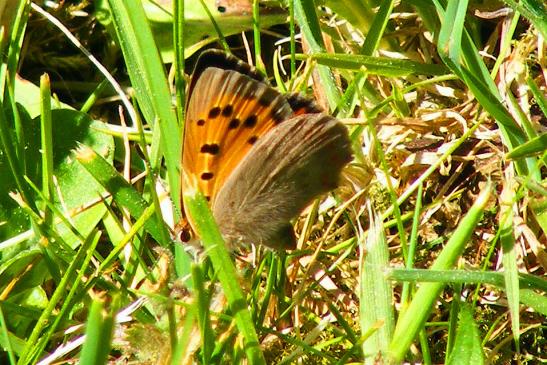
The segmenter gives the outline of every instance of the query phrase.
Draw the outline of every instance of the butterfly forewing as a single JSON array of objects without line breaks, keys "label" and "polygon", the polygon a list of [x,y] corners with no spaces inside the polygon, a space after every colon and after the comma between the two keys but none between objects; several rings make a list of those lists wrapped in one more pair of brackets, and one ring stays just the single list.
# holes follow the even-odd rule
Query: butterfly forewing
[{"label": "butterfly forewing", "polygon": [[209,67],[202,71],[194,85],[187,106],[183,160],[183,167],[193,182],[209,199],[213,198],[227,178],[254,144],[268,131],[292,115],[292,110],[284,97],[269,86],[233,70],[226,70],[215,67]]},{"label": "butterfly forewing", "polygon": [[324,111],[312,100],[308,98],[297,92],[294,92],[287,95],[286,96],[287,101],[293,111],[294,116],[295,115],[311,114],[320,113]]},{"label": "butterfly forewing", "polygon": [[235,57],[220,50],[210,49],[202,53],[194,68],[192,78],[189,85],[188,94],[191,95],[197,81],[206,68],[218,68],[224,70],[232,70],[247,76],[257,81],[267,84],[267,79],[260,72],[248,64]]}]

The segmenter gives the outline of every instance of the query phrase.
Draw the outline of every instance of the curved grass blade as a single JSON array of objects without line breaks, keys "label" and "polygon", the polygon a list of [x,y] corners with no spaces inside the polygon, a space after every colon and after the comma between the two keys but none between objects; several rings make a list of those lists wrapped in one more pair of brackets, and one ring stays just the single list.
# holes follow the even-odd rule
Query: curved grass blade
[{"label": "curved grass blade", "polygon": [[[413,300],[410,304],[407,310],[398,320],[389,350],[390,359],[396,362],[400,362],[408,350],[410,345],[425,322],[430,312],[435,301],[445,285],[445,283],[422,283],[416,292]],[[479,222],[486,205],[491,194],[492,184],[488,183],[459,225],[430,269],[438,270],[449,269],[455,264],[458,258],[464,250],[475,227]]]}]

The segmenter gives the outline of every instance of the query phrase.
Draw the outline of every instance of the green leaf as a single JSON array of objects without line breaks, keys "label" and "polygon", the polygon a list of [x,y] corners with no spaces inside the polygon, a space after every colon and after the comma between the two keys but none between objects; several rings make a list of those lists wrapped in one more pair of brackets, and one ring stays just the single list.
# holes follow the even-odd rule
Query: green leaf
[{"label": "green leaf", "polygon": [[458,328],[457,328],[454,346],[450,356],[447,361],[447,365],[480,365],[484,363],[484,358],[482,350],[482,344],[481,337],[473,318],[473,314],[468,305],[463,305],[459,314]]},{"label": "green leaf", "polygon": [[517,2],[513,0],[504,0],[504,2],[515,10],[519,12],[527,18],[541,33],[545,40],[547,37],[547,6],[545,2],[541,0],[524,0]]},{"label": "green leaf", "polygon": [[515,247],[515,234],[513,225],[514,221],[514,217],[513,213],[516,200],[514,185],[513,180],[507,180],[504,185],[500,197],[500,239],[502,250],[502,255],[503,270],[505,282],[505,288],[511,320],[511,326],[517,349],[519,352],[520,323],[519,302],[519,286],[517,260],[517,255]]},{"label": "green leaf", "polygon": [[[41,284],[47,276],[47,271],[44,266],[39,264],[43,254],[37,249],[30,249],[28,250],[23,250],[16,255],[10,258],[3,258],[0,265],[0,291],[4,291],[9,285],[11,288],[11,294],[13,295]],[[32,270],[26,271],[29,266],[34,268]],[[14,283],[16,285],[11,287]]]},{"label": "green leaf", "polygon": [[[203,47],[219,39],[219,35],[199,0],[184,0],[185,23],[184,38],[185,50],[185,57],[189,57]],[[174,61],[173,40],[173,19],[171,1],[162,6],[159,2],[143,1],[142,5],[154,36],[155,42],[164,63],[170,63]],[[253,28],[253,20],[251,11],[239,10],[221,12],[216,4],[216,0],[204,0],[205,4],[217,23],[224,37],[237,34]],[[287,15],[284,9],[269,5],[266,9],[261,10],[260,17],[260,29],[266,29],[277,24],[281,24],[287,22]],[[106,0],[96,1],[97,17],[102,24],[110,28],[112,23],[112,15]]]},{"label": "green leaf", "polygon": [[[138,219],[144,212],[148,204],[136,190],[115,170],[113,166],[109,163],[100,155],[85,145],[81,145],[78,149],[76,154],[76,158],[104,189],[110,193],[118,205],[127,209],[129,213],[133,218]],[[162,242],[167,233],[161,232],[164,228],[157,215],[145,223],[145,228],[157,241]]]},{"label": "green leaf", "polygon": [[547,317],[547,297],[545,293],[537,293],[532,290],[528,289],[522,289],[519,294],[521,302],[525,305],[529,307]]},{"label": "green leaf", "polygon": [[[53,171],[56,181],[54,201],[56,207],[67,215],[97,200],[105,191],[73,158],[72,150],[80,143],[84,143],[96,150],[101,152],[107,161],[112,162],[114,145],[112,137],[94,128],[104,126],[103,123],[91,120],[88,115],[71,109],[52,110]],[[26,176],[32,181],[39,184],[41,179],[40,128],[39,117],[28,119],[26,113],[22,113],[25,139],[25,148]],[[30,222],[24,210],[18,205],[6,194],[1,194],[0,199],[0,219],[7,223],[0,226],[0,242],[30,229]],[[100,204],[87,208],[74,215],[71,219],[73,223],[82,236],[87,236],[104,214],[106,208]],[[80,242],[65,224],[60,223],[55,227],[63,239],[73,247]],[[8,192],[16,190],[16,185],[12,174],[0,174],[0,190]],[[8,253],[7,249],[11,247],[15,250],[12,254],[32,247],[31,241],[21,246],[5,244],[1,247],[4,259]],[[0,170],[6,171],[6,154],[0,154]]]}]

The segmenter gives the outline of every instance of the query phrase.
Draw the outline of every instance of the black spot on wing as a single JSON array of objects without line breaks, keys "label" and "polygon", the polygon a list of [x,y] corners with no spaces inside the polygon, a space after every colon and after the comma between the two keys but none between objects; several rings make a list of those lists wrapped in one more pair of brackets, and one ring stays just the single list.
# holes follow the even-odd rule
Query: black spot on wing
[{"label": "black spot on wing", "polygon": [[233,106],[229,104],[222,109],[222,115],[225,117],[230,117],[232,115],[233,111]]},{"label": "black spot on wing", "polygon": [[238,118],[234,118],[229,122],[228,127],[230,129],[236,129],[240,126],[241,122]]},{"label": "black spot on wing", "polygon": [[213,155],[217,155],[220,151],[219,145],[214,143],[212,144],[203,144],[200,150],[201,153],[205,153]]},{"label": "black spot on wing", "polygon": [[218,107],[213,107],[209,112],[209,118],[212,119],[213,119],[219,116],[221,112],[221,111],[220,107],[216,106]]},{"label": "black spot on wing", "polygon": [[255,115],[250,115],[250,116],[246,118],[244,122],[244,126],[248,128],[252,128],[256,126],[257,122],[257,116]]},{"label": "black spot on wing", "polygon": [[207,181],[207,180],[211,180],[214,176],[215,175],[211,172],[205,172],[201,174],[201,179]]}]

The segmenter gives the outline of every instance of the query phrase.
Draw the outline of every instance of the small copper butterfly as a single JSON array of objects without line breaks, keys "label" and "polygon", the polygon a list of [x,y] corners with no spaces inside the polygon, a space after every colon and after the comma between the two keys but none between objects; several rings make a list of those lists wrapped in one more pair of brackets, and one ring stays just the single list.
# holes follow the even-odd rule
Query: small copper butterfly
[{"label": "small copper butterfly", "polygon": [[294,249],[296,245],[295,235],[290,220],[294,218],[316,197],[331,190],[337,186],[342,168],[352,159],[351,146],[346,127],[336,119],[323,113],[314,103],[297,94],[284,95],[273,89],[259,72],[239,59],[218,50],[210,50],[203,53],[198,60],[189,85],[184,136],[182,163],[184,177],[182,189],[199,189],[210,202],[213,214],[225,239],[230,246],[241,244],[260,244],[276,249]]}]

